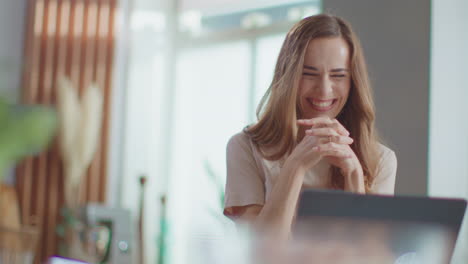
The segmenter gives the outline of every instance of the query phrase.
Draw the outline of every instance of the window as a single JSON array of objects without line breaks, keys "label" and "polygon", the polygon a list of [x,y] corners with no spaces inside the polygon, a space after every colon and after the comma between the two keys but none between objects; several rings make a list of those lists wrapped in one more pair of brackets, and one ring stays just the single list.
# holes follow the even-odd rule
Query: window
[{"label": "window", "polygon": [[166,263],[187,263],[210,254],[198,254],[207,250],[233,225],[222,214],[221,198],[225,181],[225,155],[226,145],[230,137],[255,120],[255,108],[271,82],[277,56],[287,30],[302,17],[320,12],[319,1],[258,1],[254,7],[250,1],[234,1],[224,0],[209,4],[207,0],[198,2],[184,1],[179,2],[180,10],[172,0],[151,1],[136,0],[131,15],[128,80],[125,96],[125,124],[120,182],[121,187],[120,204],[131,209],[135,220],[138,214],[139,176],[144,174],[149,178],[146,189],[145,242],[147,262],[156,262],[160,209],[158,201],[161,195],[167,195],[167,216],[168,224]]}]

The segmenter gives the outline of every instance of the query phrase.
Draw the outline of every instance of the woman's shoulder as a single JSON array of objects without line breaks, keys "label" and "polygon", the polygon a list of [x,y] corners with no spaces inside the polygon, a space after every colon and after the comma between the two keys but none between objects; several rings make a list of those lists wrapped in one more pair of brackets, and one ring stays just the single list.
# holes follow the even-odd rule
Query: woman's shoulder
[{"label": "woman's shoulder", "polygon": [[389,147],[379,142],[377,145],[378,152],[379,156],[379,163],[388,163],[388,162],[397,164],[396,163],[396,155],[394,151]]},{"label": "woman's shoulder", "polygon": [[250,145],[251,141],[250,136],[243,130],[237,133],[232,136],[231,137],[228,142],[228,146],[233,145]]},{"label": "woman's shoulder", "polygon": [[253,154],[255,153],[253,144],[251,138],[248,134],[245,130],[245,129],[233,135],[229,140],[227,144],[227,150],[229,151],[242,152],[248,152]]},{"label": "woman's shoulder", "polygon": [[377,145],[377,147],[378,151],[381,156],[383,155],[387,155],[391,153],[394,153],[394,151],[389,147],[380,142]]}]

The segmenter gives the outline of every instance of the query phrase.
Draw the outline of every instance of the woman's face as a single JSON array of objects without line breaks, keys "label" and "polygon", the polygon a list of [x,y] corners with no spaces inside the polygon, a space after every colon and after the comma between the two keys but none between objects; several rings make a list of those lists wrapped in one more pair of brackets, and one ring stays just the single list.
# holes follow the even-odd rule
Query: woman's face
[{"label": "woman's face", "polygon": [[301,103],[302,116],[300,118],[305,119],[309,119],[321,116],[326,116],[334,119],[340,112],[346,103],[351,85],[349,54],[349,47],[345,40],[339,37],[332,38],[318,38],[310,41],[306,51],[298,95]]}]

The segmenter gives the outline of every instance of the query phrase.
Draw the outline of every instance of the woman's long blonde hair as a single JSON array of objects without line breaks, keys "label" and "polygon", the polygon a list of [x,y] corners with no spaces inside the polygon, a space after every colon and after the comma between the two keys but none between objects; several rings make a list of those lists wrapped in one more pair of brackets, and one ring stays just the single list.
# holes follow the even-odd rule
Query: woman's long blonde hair
[{"label": "woman's long blonde hair", "polygon": [[[296,122],[301,116],[298,94],[299,85],[302,75],[304,59],[307,46],[312,39],[328,37],[341,37],[348,43],[350,51],[350,62],[351,84],[348,100],[337,118],[340,123],[347,128],[355,142],[350,146],[357,156],[363,169],[365,180],[366,192],[369,191],[377,171],[378,162],[377,137],[374,124],[375,112],[371,88],[366,65],[361,46],[357,37],[347,22],[336,16],[322,14],[305,18],[299,22],[289,31],[283,44],[276,65],[272,82],[269,88],[263,97],[257,109],[258,122],[245,129],[264,158],[270,160],[278,160],[291,153],[297,144],[298,128]],[[344,179],[339,169],[332,166],[330,170],[332,181],[331,188],[344,189]]]}]

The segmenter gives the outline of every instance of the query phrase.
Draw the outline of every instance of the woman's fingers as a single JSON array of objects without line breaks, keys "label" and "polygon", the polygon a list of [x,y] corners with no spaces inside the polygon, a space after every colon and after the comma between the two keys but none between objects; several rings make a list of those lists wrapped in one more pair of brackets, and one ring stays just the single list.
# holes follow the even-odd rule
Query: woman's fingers
[{"label": "woman's fingers", "polygon": [[300,119],[297,121],[298,125],[301,125],[315,127],[317,128],[322,127],[329,127],[333,128],[339,133],[346,136],[348,136],[351,134],[345,128],[339,121],[335,119],[331,119],[328,117],[316,117],[318,118],[306,119]]},{"label": "woman's fingers", "polygon": [[325,127],[321,128],[312,128],[305,131],[306,135],[317,136],[337,136],[339,135],[337,131],[335,129],[328,127]]},{"label": "woman's fingers", "polygon": [[316,136],[320,138],[318,142],[322,144],[332,142],[340,144],[344,144],[348,145],[352,144],[354,140],[348,136],[339,135],[334,129],[330,128],[314,128],[306,131],[306,135],[312,136]]},{"label": "woman's fingers", "polygon": [[334,143],[346,145],[350,145],[353,143],[353,139],[349,137],[345,136],[330,136],[326,137],[320,137],[319,142],[321,143],[319,144],[324,144],[333,142]]},{"label": "woman's fingers", "polygon": [[345,145],[341,145],[336,143],[331,142],[329,143],[323,144],[316,146],[312,148],[313,151],[321,154],[321,156],[325,156],[325,157],[329,156],[341,158],[351,158],[353,154],[349,152]]},{"label": "woman's fingers", "polygon": [[307,119],[301,119],[297,120],[298,124],[303,125],[310,126],[314,126],[320,124],[331,124],[332,122],[332,120],[328,117],[315,117],[317,118]]},{"label": "woman's fingers", "polygon": [[340,122],[335,119],[334,120],[332,123],[328,124],[319,124],[313,127],[315,128],[326,127],[330,127],[334,129],[339,132],[339,133],[343,135],[348,136],[350,135],[349,131],[345,129],[343,125],[342,126]]}]

